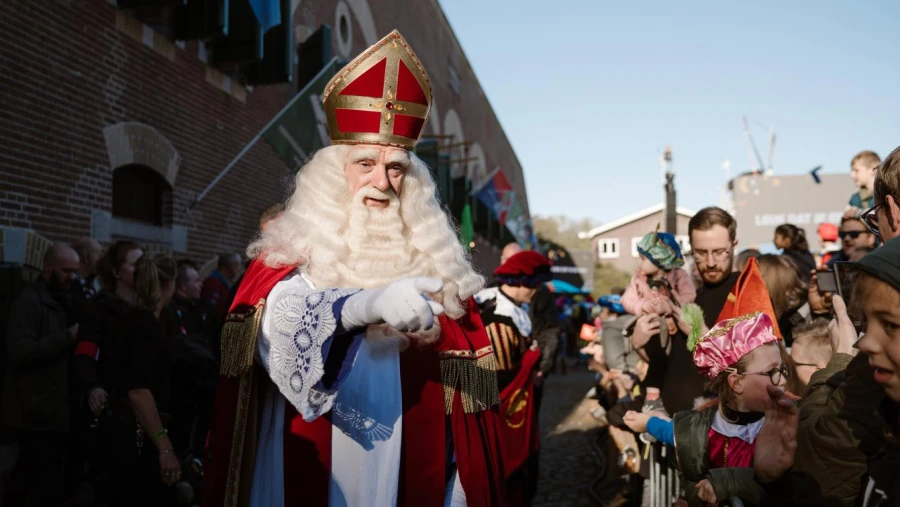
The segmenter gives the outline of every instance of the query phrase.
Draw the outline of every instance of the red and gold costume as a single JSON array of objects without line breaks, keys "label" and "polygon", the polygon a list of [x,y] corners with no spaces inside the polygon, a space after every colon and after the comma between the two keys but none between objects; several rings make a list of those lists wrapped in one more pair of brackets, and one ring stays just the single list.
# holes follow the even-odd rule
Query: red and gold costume
[{"label": "red and gold costume", "polygon": [[[404,351],[377,351],[378,344],[366,336],[366,330],[344,331],[341,322],[341,308],[359,289],[314,286],[301,265],[272,269],[258,259],[249,266],[226,321],[222,338],[222,370],[208,445],[203,502],[204,507],[366,505],[442,506],[455,469],[469,506],[503,506],[503,468],[500,455],[498,403],[494,353],[473,301],[459,320],[440,316],[440,338],[432,344],[411,343]],[[396,30],[355,59],[328,83],[323,99],[334,144],[371,144],[412,149],[420,134],[431,105],[431,87],[421,63]]]}]

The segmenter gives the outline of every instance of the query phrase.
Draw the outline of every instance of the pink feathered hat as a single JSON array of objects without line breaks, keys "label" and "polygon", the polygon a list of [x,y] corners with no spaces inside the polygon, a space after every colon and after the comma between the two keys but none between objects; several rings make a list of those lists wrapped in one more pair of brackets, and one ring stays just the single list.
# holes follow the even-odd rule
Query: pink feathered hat
[{"label": "pink feathered hat", "polygon": [[779,339],[775,333],[771,320],[767,314],[760,312],[756,312],[720,322],[698,341],[693,351],[693,360],[700,373],[711,379],[715,378],[723,371],[737,362],[756,348]]}]

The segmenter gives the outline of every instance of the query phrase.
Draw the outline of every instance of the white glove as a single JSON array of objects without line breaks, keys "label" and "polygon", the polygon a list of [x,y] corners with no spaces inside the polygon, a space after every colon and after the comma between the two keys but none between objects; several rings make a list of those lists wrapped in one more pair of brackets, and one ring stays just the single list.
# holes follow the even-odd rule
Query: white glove
[{"label": "white glove", "polygon": [[381,288],[364,290],[349,297],[341,310],[342,326],[346,331],[375,324],[385,323],[398,331],[410,333],[425,331],[433,327],[435,318],[444,312],[443,305],[425,298],[424,294],[439,292],[443,287],[443,282],[436,278],[419,277],[403,279]]}]

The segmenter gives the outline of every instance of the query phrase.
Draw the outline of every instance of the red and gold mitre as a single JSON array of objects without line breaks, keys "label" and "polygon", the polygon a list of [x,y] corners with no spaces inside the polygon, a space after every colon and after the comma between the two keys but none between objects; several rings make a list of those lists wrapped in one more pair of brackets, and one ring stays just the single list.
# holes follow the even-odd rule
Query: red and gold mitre
[{"label": "red and gold mitre", "polygon": [[432,101],[432,90],[429,79],[421,63],[406,41],[398,31],[394,30],[351,62],[330,80],[323,93],[323,103],[327,118],[330,137],[333,144],[373,144],[413,149],[424,127]]}]

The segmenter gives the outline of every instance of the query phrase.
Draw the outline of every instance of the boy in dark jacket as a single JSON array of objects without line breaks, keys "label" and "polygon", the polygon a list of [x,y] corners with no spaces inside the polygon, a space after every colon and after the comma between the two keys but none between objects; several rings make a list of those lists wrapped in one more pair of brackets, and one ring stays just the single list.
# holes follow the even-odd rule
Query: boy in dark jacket
[{"label": "boy in dark jacket", "polygon": [[[900,321],[900,238],[896,238],[855,264],[860,272],[852,297],[864,314],[866,323],[865,333],[856,345],[862,354],[851,362],[846,371],[846,376],[827,399],[817,427],[826,428],[831,432],[822,432],[824,437],[835,436],[837,430],[843,428],[848,436],[845,440],[835,439],[826,445],[820,445],[813,430],[809,445],[818,449],[821,460],[833,463],[849,459],[848,467],[859,460],[859,452],[865,457],[866,463],[855,505],[866,507],[897,505],[900,501],[900,444],[896,436],[900,430]],[[836,357],[851,351],[845,350],[856,340],[857,332],[847,314],[843,299],[835,296],[836,321],[831,335],[836,346]],[[768,492],[767,499],[772,505],[789,505],[790,499],[797,498],[802,485],[781,477],[774,480],[780,487]],[[797,445],[797,439],[786,438],[791,460]],[[829,485],[841,478],[820,476],[819,483]],[[867,389],[860,383],[873,380],[877,387]],[[866,357],[868,372],[859,357]],[[806,494],[807,498],[815,499],[814,495]],[[852,484],[852,479],[842,479]]]}]

